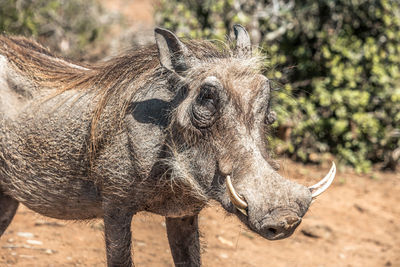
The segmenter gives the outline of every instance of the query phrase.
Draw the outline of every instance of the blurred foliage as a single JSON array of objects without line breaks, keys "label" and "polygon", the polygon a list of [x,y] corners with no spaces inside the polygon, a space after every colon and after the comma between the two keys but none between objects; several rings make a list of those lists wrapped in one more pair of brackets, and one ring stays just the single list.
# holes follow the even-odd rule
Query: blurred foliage
[{"label": "blurred foliage", "polygon": [[52,51],[55,51],[65,56],[76,58],[87,58],[85,51],[97,40],[105,28],[105,21],[100,4],[95,0],[0,0],[0,32],[8,34],[17,34],[27,36],[31,36],[50,47]]},{"label": "blurred foliage", "polygon": [[400,2],[395,0],[275,0],[271,1],[241,0],[204,1],[198,0],[162,0],[156,18],[160,25],[192,38],[221,39],[230,32],[233,24],[238,23],[245,25],[252,37],[253,44],[259,46],[263,52],[267,53],[269,67],[266,71],[266,75],[277,84],[275,108],[278,114],[277,132],[281,139],[275,139],[273,142],[278,153],[286,153],[299,160],[306,162],[319,162],[334,153],[342,162],[350,164],[358,171],[368,171],[372,163],[383,162],[385,167],[395,168],[399,163],[400,152]]}]

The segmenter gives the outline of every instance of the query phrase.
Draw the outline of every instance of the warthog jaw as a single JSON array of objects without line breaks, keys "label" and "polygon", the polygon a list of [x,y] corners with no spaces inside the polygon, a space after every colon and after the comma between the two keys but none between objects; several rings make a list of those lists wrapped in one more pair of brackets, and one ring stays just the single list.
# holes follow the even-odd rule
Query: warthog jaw
[{"label": "warthog jaw", "polygon": [[[327,175],[317,183],[312,186],[308,187],[312,194],[312,202],[330,186],[334,179],[336,174],[336,166],[334,162],[332,162],[332,166]],[[247,211],[248,204],[247,203],[243,196],[237,193],[233,186],[230,175],[227,175],[226,180],[226,184],[228,193],[231,201],[234,206],[242,213],[246,216],[248,216]]]}]

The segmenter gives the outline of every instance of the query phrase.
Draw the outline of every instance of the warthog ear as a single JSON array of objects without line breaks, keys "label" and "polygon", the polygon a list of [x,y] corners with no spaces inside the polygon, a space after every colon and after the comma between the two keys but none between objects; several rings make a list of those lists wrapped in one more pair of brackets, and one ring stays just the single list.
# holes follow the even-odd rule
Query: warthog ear
[{"label": "warthog ear", "polygon": [[157,27],[155,30],[155,36],[156,42],[158,49],[160,62],[162,66],[169,70],[174,71],[180,74],[188,69],[189,69],[191,61],[193,60],[193,57],[186,46],[179,40],[177,36],[170,31],[162,28]]},{"label": "warthog ear", "polygon": [[239,24],[237,24],[233,26],[236,42],[235,52],[238,57],[250,57],[252,52],[251,43],[249,35],[245,28]]}]

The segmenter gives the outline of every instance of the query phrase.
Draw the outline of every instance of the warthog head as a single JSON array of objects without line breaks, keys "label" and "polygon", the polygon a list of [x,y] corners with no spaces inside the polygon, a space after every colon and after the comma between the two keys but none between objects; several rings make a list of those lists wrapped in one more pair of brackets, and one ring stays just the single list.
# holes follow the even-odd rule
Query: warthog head
[{"label": "warthog head", "polygon": [[229,212],[235,214],[251,229],[267,239],[274,240],[290,236],[299,224],[314,198],[328,187],[335,175],[335,165],[321,182],[309,188],[291,181],[278,174],[267,152],[266,132],[268,125],[274,122],[275,116],[271,106],[271,83],[261,72],[262,58],[253,55],[248,32],[242,27],[236,24],[234,31],[236,37],[235,48],[217,52],[215,48],[207,49],[206,45],[193,49],[196,43],[180,41],[173,33],[164,29],[156,28],[156,38],[161,64],[169,74],[172,90],[179,91],[182,97],[173,112],[170,125],[171,169],[175,176],[194,180],[190,182],[197,193],[216,200]]}]

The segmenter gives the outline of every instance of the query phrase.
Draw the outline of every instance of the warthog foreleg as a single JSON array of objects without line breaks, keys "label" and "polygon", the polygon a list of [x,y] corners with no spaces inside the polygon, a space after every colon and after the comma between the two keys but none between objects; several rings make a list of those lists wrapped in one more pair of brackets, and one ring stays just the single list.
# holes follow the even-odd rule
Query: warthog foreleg
[{"label": "warthog foreleg", "polygon": [[18,207],[19,203],[19,202],[8,196],[4,194],[0,191],[0,236],[2,235],[12,220]]},{"label": "warthog foreleg", "polygon": [[199,240],[198,221],[198,217],[196,214],[195,216],[191,216],[179,218],[166,218],[166,225],[168,237],[169,242],[172,255],[174,260],[175,266],[200,266],[200,245]]},{"label": "warthog foreleg", "polygon": [[131,223],[133,214],[127,211],[119,209],[115,207],[111,207],[105,208],[104,222],[105,232],[106,249],[107,257],[107,265],[110,267],[128,267],[133,266],[131,251]]}]

